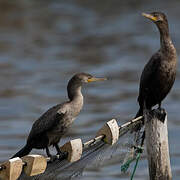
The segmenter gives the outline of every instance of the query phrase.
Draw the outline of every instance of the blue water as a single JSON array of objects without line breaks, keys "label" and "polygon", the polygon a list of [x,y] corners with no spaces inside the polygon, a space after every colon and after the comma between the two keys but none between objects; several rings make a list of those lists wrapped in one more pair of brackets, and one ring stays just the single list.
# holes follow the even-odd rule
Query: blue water
[{"label": "blue water", "polygon": [[[22,147],[34,121],[44,112],[53,105],[67,100],[66,89],[67,82],[75,72],[87,72],[100,77],[107,77],[109,81],[85,85],[83,91],[85,102],[83,110],[74,124],[71,131],[66,138],[80,137],[86,139],[93,137],[98,129],[107,121],[112,118],[117,118],[121,124],[132,118],[138,109],[138,105],[136,100],[138,95],[138,85],[141,72],[145,64],[151,56],[159,47],[159,35],[156,27],[149,21],[141,16],[141,12],[145,12],[161,10],[167,14],[169,20],[171,36],[176,47],[178,54],[180,54],[180,23],[179,19],[180,13],[179,8],[180,2],[176,0],[170,1],[132,1],[134,0],[120,1],[114,0],[108,1],[82,0],[56,1],[44,0],[35,1],[18,0],[14,1],[6,0],[0,1],[0,9],[1,13],[0,20],[0,110],[0,161],[4,161]],[[180,123],[179,119],[180,115],[179,107],[180,103],[180,72],[178,67],[177,79],[171,92],[162,104],[168,113],[169,143],[170,144],[171,164],[174,179],[178,179],[180,175],[180,147],[178,138],[180,135]],[[130,176],[120,174],[120,167],[118,163],[116,164],[107,164],[99,168],[95,171],[86,171],[83,179],[105,180],[126,179]],[[148,168],[146,159],[143,159],[139,164],[136,174],[136,179],[148,179]],[[35,151],[33,152],[46,153],[43,151]]]}]

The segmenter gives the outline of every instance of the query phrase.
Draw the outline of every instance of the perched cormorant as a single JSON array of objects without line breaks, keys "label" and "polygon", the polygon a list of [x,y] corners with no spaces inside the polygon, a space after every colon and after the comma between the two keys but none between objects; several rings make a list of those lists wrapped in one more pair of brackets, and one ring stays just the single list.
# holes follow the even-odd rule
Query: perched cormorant
[{"label": "perched cormorant", "polygon": [[81,87],[83,83],[86,83],[96,81],[102,81],[107,79],[105,78],[96,78],[89,74],[83,73],[78,73],[73,76],[70,80],[68,84],[67,89],[69,100],[69,101],[57,105],[51,108],[43,114],[40,118],[35,121],[28,137],[26,145],[18,152],[11,158],[17,157],[21,157],[26,155],[30,153],[30,151],[34,148],[38,149],[42,149],[46,148],[46,152],[48,157],[52,157],[49,151],[49,146],[54,145],[59,155],[61,153],[58,144],[61,138],[67,131],[72,123],[78,115],[80,112],[83,106],[83,96],[81,92]]},{"label": "perched cormorant", "polygon": [[143,13],[142,15],[147,18],[154,22],[158,28],[160,33],[160,44],[161,46],[159,50],[153,55],[149,61],[145,66],[140,79],[139,95],[138,100],[140,108],[136,115],[136,117],[143,115],[143,109],[151,110],[151,108],[157,104],[161,110],[161,103],[162,101],[167,95],[171,89],[174,83],[176,75],[177,57],[176,50],[173,44],[169,33],[168,22],[166,17],[164,13],[158,12],[154,12],[149,14]]}]

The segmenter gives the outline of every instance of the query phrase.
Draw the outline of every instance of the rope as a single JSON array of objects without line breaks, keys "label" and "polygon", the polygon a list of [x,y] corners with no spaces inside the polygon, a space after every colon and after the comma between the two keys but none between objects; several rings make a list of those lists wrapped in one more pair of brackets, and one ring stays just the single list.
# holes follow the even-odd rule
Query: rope
[{"label": "rope", "polygon": [[121,166],[121,171],[125,173],[128,169],[130,165],[135,159],[136,158],[132,158],[128,160]]},{"label": "rope", "polygon": [[133,180],[136,169],[140,158],[141,153],[142,155],[143,150],[142,146],[138,147],[137,146],[137,151],[138,153],[136,157],[136,161],[133,172],[131,176],[130,180]]},{"label": "rope", "polygon": [[130,180],[133,180],[135,173],[140,157],[143,152],[143,148],[145,136],[145,131],[144,131],[142,136],[141,139],[142,139],[141,141],[141,145],[139,146],[134,146],[134,149],[136,149],[135,152],[136,155],[137,153],[136,157],[133,157],[129,159],[121,166],[121,170],[122,172],[126,172],[128,169],[131,163],[135,160],[136,160],[135,166],[134,167],[133,172],[131,176]]}]

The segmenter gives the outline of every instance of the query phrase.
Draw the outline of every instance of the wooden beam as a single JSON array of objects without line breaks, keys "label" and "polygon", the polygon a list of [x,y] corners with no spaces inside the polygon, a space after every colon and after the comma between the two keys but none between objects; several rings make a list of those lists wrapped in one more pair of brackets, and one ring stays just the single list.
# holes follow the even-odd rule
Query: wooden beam
[{"label": "wooden beam", "polygon": [[149,168],[149,172],[150,180],[172,180],[172,177],[170,163],[169,151],[168,140],[167,119],[167,115],[165,111],[162,112],[162,110],[157,109],[150,112],[146,113],[145,114],[145,131],[146,143],[148,160]]}]

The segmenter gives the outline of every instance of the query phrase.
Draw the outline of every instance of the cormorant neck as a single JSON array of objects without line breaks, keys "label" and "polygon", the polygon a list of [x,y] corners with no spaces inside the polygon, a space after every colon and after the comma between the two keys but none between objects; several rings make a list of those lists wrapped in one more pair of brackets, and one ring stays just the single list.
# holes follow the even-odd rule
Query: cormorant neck
[{"label": "cormorant neck", "polygon": [[82,84],[78,82],[73,82],[75,81],[71,80],[70,81],[68,84],[67,88],[68,96],[70,100],[71,101],[75,101],[79,99],[82,99],[83,97],[81,92],[81,88]]},{"label": "cormorant neck", "polygon": [[172,47],[172,42],[171,38],[169,34],[169,29],[168,24],[162,24],[158,26],[158,27],[160,34],[160,38],[161,50],[165,52],[169,52],[169,51]]}]

